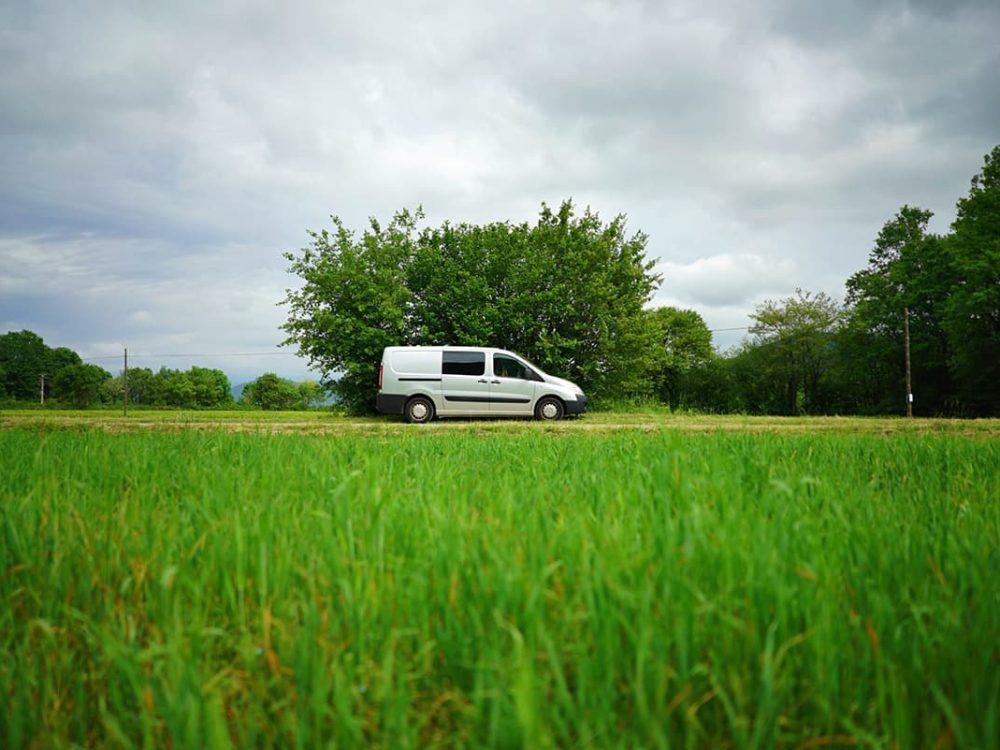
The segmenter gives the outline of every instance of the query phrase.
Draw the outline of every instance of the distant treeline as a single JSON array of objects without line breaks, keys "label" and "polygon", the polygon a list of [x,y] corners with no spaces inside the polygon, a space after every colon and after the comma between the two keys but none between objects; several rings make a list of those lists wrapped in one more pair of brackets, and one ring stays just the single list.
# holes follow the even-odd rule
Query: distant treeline
[{"label": "distant treeline", "polygon": [[576,380],[595,400],[657,400],[675,407],[706,411],[766,414],[905,414],[904,328],[909,327],[915,414],[977,416],[1000,415],[1000,149],[988,155],[967,196],[958,201],[956,218],[946,236],[927,232],[930,211],[904,205],[878,234],[867,267],[849,277],[844,305],[825,293],[797,292],[793,297],[761,304],[751,316],[750,335],[737,348],[721,354],[712,351],[710,331],[696,311],[646,307],[661,279],[646,256],[646,234],[626,235],[624,215],[604,224],[589,208],[580,217],[569,200],[556,211],[543,204],[537,223],[445,224],[420,228],[423,212],[399,211],[386,226],[373,219],[360,238],[335,217],[333,231],[308,232],[312,242],[299,252],[285,255],[302,284],[288,294],[287,340],[322,373],[344,375],[330,388],[345,405],[358,411],[372,411],[381,349],[391,345],[457,345],[496,346],[515,350],[551,373]]},{"label": "distant treeline", "polygon": [[[0,399],[20,403],[41,401],[80,408],[104,404],[123,404],[125,383],[122,375],[115,376],[99,366],[83,362],[77,353],[65,347],[49,348],[36,333],[25,330],[0,335]],[[230,381],[222,370],[194,366],[187,371],[165,368],[156,371],[140,367],[128,369],[128,401],[134,406],[189,408],[217,408],[236,405]],[[325,394],[320,385],[312,381],[297,383],[266,373],[243,387],[238,405],[266,409],[296,409],[314,407],[323,401]]]},{"label": "distant treeline", "polygon": [[909,328],[915,415],[1000,416],[1000,150],[998,146],[986,157],[983,171],[973,177],[969,194],[958,200],[956,216],[949,233],[940,236],[926,231],[932,212],[904,205],[877,235],[866,267],[848,278],[844,306],[823,294],[799,293],[794,297],[761,305],[752,317],[751,338],[725,356],[714,356],[683,373],[674,398],[678,404],[702,410],[772,414],[897,414],[906,412],[905,339]]},{"label": "distant treeline", "polygon": [[[906,409],[904,334],[909,329],[915,415],[1000,416],[1000,145],[988,155],[967,196],[958,200],[956,218],[946,235],[927,232],[931,211],[904,205],[878,232],[867,266],[848,278],[844,304],[824,293],[803,292],[756,307],[744,343],[722,354],[713,350],[710,331],[698,312],[646,306],[661,279],[646,256],[646,234],[626,235],[624,215],[606,224],[589,208],[579,217],[568,200],[556,212],[543,204],[537,224],[451,225],[419,229],[422,212],[399,211],[385,227],[374,219],[360,238],[334,218],[334,231],[310,232],[312,244],[287,258],[304,283],[288,295],[287,339],[322,373],[334,398],[351,410],[372,411],[382,348],[392,345],[443,344],[502,347],[517,351],[549,372],[577,380],[596,401],[659,401],[674,408],[723,413],[776,414],[902,414]],[[44,380],[45,398],[77,406],[122,402],[123,381],[64,347],[50,349],[34,332],[22,331],[0,335],[0,400],[39,401]],[[220,370],[192,367],[189,371],[129,369],[129,402],[136,405],[210,408],[234,404],[229,379]],[[326,393],[316,382],[295,384],[269,372],[244,388],[240,403],[261,408],[303,408],[321,403]]]}]

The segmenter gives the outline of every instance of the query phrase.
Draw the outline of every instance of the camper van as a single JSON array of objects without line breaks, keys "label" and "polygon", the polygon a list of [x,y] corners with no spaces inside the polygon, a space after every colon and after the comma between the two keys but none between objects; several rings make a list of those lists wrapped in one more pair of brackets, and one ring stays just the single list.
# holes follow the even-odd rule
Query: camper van
[{"label": "camper van", "polygon": [[380,370],[376,406],[380,413],[402,415],[408,422],[425,423],[437,417],[532,417],[542,420],[556,420],[585,412],[587,401],[583,391],[572,382],[551,376],[515,353],[501,349],[473,347],[388,347],[384,349]]}]

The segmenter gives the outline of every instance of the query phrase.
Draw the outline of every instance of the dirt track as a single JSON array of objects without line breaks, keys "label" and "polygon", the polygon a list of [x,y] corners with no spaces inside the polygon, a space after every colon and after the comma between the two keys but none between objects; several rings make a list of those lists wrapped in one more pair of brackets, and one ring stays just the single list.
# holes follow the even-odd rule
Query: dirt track
[{"label": "dirt track", "polygon": [[140,412],[128,417],[102,412],[49,413],[24,411],[0,413],[0,429],[73,430],[99,429],[110,432],[175,431],[185,430],[242,432],[268,434],[332,435],[359,434],[501,434],[546,433],[566,434],[622,431],[736,432],[783,434],[948,434],[991,439],[1000,437],[1000,420],[964,420],[834,417],[793,418],[731,416],[682,416],[642,413],[597,413],[555,423],[542,423],[525,420],[442,420],[426,425],[408,425],[397,419],[379,418],[355,418],[313,413],[287,413],[278,415],[232,412]]}]

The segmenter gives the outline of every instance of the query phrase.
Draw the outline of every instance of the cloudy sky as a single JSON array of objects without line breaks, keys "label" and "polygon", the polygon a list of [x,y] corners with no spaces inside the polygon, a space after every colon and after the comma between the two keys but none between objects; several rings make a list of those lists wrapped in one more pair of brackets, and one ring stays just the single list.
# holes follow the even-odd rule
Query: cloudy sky
[{"label": "cloudy sky", "polygon": [[[693,308],[715,329],[747,326],[747,315],[762,299],[788,296],[798,287],[842,297],[845,278],[865,265],[875,234],[904,202],[935,211],[934,230],[945,231],[984,156],[1000,139],[1000,2],[912,0],[807,3],[791,0],[660,2],[514,2],[82,3],[4,2],[0,15],[0,331],[28,329],[91,358],[119,354],[126,344],[135,366],[220,366],[237,383],[269,369],[297,379],[306,375],[305,363],[280,348],[284,289],[297,283],[281,254],[306,244],[306,230],[323,228],[334,213],[354,229],[403,207],[424,206],[429,221],[532,220],[540,204],[570,197],[607,218],[625,212],[630,228],[650,234],[648,249],[665,279],[653,303]],[[719,332],[718,347],[738,342],[741,332]],[[94,360],[117,373],[116,360]]]}]

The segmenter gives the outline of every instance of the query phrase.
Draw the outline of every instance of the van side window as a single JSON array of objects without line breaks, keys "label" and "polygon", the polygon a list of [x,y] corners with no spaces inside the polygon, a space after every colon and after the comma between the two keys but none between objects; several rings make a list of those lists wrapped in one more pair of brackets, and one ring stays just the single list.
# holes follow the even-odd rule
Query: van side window
[{"label": "van side window", "polygon": [[442,372],[447,375],[458,375],[481,376],[485,374],[485,353],[481,352],[455,351],[443,351]]},{"label": "van side window", "polygon": [[525,380],[538,380],[535,374],[519,361],[505,355],[495,354],[493,360],[493,372],[496,377],[501,377]]}]

